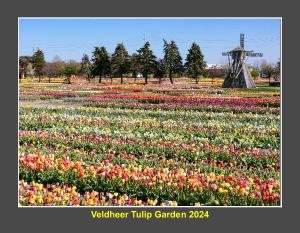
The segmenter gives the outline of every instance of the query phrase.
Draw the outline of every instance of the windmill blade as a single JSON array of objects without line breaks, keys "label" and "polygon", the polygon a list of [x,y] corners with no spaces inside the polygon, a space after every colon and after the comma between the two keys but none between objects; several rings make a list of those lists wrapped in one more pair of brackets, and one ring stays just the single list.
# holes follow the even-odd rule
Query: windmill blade
[{"label": "windmill blade", "polygon": [[245,55],[249,57],[262,57],[263,55],[263,53],[258,53],[250,52],[246,52]]},{"label": "windmill blade", "polygon": [[244,48],[244,34],[240,34],[240,46],[243,50]]},{"label": "windmill blade", "polygon": [[231,52],[222,52],[222,56],[226,56],[231,55]]}]

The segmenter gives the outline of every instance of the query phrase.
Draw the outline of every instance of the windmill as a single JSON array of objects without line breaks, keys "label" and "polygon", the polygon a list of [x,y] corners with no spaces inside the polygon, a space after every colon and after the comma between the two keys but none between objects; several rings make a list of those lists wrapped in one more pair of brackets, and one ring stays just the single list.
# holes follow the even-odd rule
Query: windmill
[{"label": "windmill", "polygon": [[229,70],[228,74],[226,76],[223,84],[222,87],[229,88],[254,88],[256,87],[254,81],[248,68],[246,62],[246,58],[249,57],[261,57],[264,55],[261,53],[255,53],[252,51],[246,51],[244,48],[244,34],[240,34],[240,46],[228,52],[223,52],[222,55],[224,56],[228,56],[229,64],[230,69]]}]

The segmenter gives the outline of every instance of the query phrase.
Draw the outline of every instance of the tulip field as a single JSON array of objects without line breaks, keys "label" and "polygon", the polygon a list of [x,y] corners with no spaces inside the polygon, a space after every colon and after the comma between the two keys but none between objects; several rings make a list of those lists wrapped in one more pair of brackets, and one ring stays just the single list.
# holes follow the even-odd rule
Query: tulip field
[{"label": "tulip field", "polygon": [[19,206],[280,206],[281,192],[280,119],[280,87],[269,87],[262,85],[255,89],[223,89],[220,82],[195,84],[183,78],[172,85],[166,81],[162,84],[151,82],[147,85],[128,81],[121,85],[117,82],[91,83],[78,79],[71,84],[53,83],[21,82],[19,87]]}]

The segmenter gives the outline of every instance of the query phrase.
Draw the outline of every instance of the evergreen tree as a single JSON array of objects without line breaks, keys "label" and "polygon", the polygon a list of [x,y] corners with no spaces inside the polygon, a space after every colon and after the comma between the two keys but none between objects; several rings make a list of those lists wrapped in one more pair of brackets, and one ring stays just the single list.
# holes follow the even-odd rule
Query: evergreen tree
[{"label": "evergreen tree", "polygon": [[169,44],[165,39],[164,41],[164,62],[171,82],[173,85],[173,78],[174,74],[178,73],[182,71],[182,57],[181,57],[177,46],[175,42],[173,41],[172,40]]},{"label": "evergreen tree", "polygon": [[130,58],[130,70],[132,74],[132,76],[135,80],[136,82],[137,74],[141,72],[141,66],[140,68],[139,58],[138,54],[134,53],[133,53]]},{"label": "evergreen tree", "polygon": [[33,62],[33,66],[35,74],[35,75],[39,77],[39,82],[42,80],[40,79],[43,72],[42,73],[45,63],[44,54],[42,50],[38,49],[33,55],[32,62]]},{"label": "evergreen tree", "polygon": [[186,60],[185,67],[188,75],[196,80],[197,85],[198,84],[198,80],[200,75],[203,75],[205,67],[206,67],[206,62],[204,61],[204,57],[201,51],[200,46],[195,43],[194,42],[188,52],[188,54]]},{"label": "evergreen tree", "polygon": [[93,54],[92,63],[93,61],[93,76],[99,76],[99,83],[101,83],[102,78],[110,73],[110,68],[111,64],[110,63],[110,59],[107,51],[105,47],[95,47]]},{"label": "evergreen tree", "polygon": [[137,49],[138,55],[138,63],[140,64],[141,70],[142,73],[145,79],[145,84],[149,83],[148,82],[148,75],[153,72],[155,65],[155,61],[156,57],[153,55],[153,51],[150,48],[150,43],[148,42],[146,42],[143,47],[138,50]]},{"label": "evergreen tree", "polygon": [[112,71],[115,76],[118,75],[120,78],[121,76],[121,83],[123,83],[123,75],[127,73],[130,69],[130,65],[129,56],[127,51],[123,43],[121,43],[117,45],[113,54],[112,55],[112,61],[111,59],[112,65]]},{"label": "evergreen tree", "polygon": [[91,64],[89,58],[87,54],[84,54],[82,58],[81,63],[80,74],[86,77],[90,83],[91,73]]},{"label": "evergreen tree", "polygon": [[158,59],[155,63],[154,73],[154,77],[159,79],[159,83],[161,83],[161,81],[164,76],[166,72],[165,71],[165,65],[163,59]]}]

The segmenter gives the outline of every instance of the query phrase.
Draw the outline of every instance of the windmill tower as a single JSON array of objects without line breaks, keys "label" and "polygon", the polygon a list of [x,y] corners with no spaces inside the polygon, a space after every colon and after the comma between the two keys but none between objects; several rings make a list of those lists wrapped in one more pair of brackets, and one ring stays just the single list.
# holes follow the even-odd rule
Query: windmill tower
[{"label": "windmill tower", "polygon": [[224,56],[228,56],[230,70],[226,76],[223,84],[222,87],[227,88],[254,88],[256,87],[254,81],[248,68],[246,62],[246,58],[249,57],[261,57],[264,55],[261,53],[255,53],[252,51],[246,51],[244,48],[244,34],[240,34],[240,46],[228,52],[223,52],[222,55]]}]

